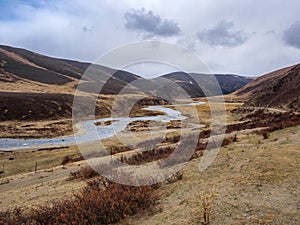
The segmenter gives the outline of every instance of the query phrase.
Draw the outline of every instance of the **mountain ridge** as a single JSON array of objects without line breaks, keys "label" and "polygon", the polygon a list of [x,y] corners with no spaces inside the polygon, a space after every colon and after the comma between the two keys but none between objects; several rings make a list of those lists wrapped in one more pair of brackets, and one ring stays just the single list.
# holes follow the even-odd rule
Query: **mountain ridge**
[{"label": "mountain ridge", "polygon": [[[80,79],[85,72],[92,64],[88,62],[83,62],[67,59],[54,58],[20,48],[16,48],[9,46],[0,45],[0,82],[17,82],[21,80],[28,84],[41,85],[40,90],[45,85],[51,85],[60,86],[67,85],[68,94],[74,92]],[[147,95],[156,91],[156,87],[160,87],[160,82],[155,82],[159,79],[145,79],[140,76],[127,71],[117,70],[100,65],[93,65],[93,69],[96,69],[99,74],[104,77],[97,80],[103,87],[102,94],[118,94],[125,86],[128,93],[139,93],[145,91]],[[216,77],[221,87],[223,94],[231,93],[247,83],[251,80],[238,75],[224,75],[217,74]],[[175,82],[185,90],[193,97],[204,97],[203,91],[193,85],[187,84],[185,77]],[[85,80],[86,84],[80,85],[88,92],[96,92],[95,80]],[[197,80],[197,83],[207,82],[208,75],[200,74],[202,80]],[[172,73],[163,75],[161,77],[174,81]],[[0,91],[9,91],[6,89],[2,89],[0,84]],[[242,82],[234,87],[239,80]],[[114,74],[110,78],[106,75]],[[236,76],[240,78],[235,80],[234,79]],[[52,89],[46,88],[48,92]],[[104,80],[108,84],[103,84]],[[16,86],[14,91],[18,91]],[[210,85],[206,83],[204,86]],[[179,74],[182,72],[175,72]],[[230,83],[235,85],[230,85]],[[34,92],[34,87],[32,91]]]}]

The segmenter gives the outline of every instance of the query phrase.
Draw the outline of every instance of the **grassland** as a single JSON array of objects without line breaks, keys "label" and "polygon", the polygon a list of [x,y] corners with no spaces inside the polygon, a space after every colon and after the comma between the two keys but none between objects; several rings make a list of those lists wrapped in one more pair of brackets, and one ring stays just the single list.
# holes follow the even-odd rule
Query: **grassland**
[{"label": "grassland", "polygon": [[22,151],[22,150],[11,151],[5,152],[4,151],[0,153],[1,170],[3,171],[3,164],[4,166],[4,173],[0,175],[3,177],[24,173],[34,172],[36,163],[37,163],[37,170],[41,170],[48,169],[62,165],[63,160],[67,156],[74,158],[80,157],[81,155],[77,146],[70,146],[66,147],[63,147],[51,150],[51,148],[38,150],[39,149],[33,149],[32,151],[26,150]]},{"label": "grassland", "polygon": [[299,175],[300,169],[299,144],[300,126],[289,128],[272,133],[268,139],[265,139],[260,135],[251,134],[247,135],[238,135],[238,142],[234,143],[222,148],[212,165],[208,169],[203,172],[199,172],[198,167],[201,159],[195,159],[186,164],[183,173],[183,179],[177,182],[162,186],[160,190],[163,195],[161,206],[161,211],[154,214],[148,213],[148,215],[142,214],[138,215],[121,224],[157,224],[201,224],[203,211],[200,198],[200,192],[210,193],[215,192],[216,196],[214,200],[211,216],[211,224],[296,224],[300,222],[299,209]]},{"label": "grassland", "polygon": [[[203,212],[200,196],[200,192],[209,193],[216,193],[213,203],[211,215],[211,224],[297,224],[300,220],[298,213],[299,207],[299,175],[300,169],[299,144],[300,126],[295,126],[272,132],[266,137],[262,135],[243,130],[236,132],[238,141],[222,147],[212,165],[206,170],[201,173],[198,169],[201,157],[192,160],[185,165],[182,179],[176,182],[162,184],[157,190],[160,197],[159,203],[154,209],[142,211],[119,222],[119,224],[201,224]],[[5,172],[0,175],[0,192],[1,210],[19,206],[27,210],[33,206],[48,204],[53,199],[72,199],[72,192],[78,191],[85,185],[85,181],[69,179],[70,173],[86,166],[86,162],[82,161],[71,162],[65,165],[61,165],[66,156],[77,159],[80,155],[79,150],[74,145],[67,148],[39,151],[34,150],[2,153],[0,157],[0,166],[4,162]],[[197,109],[201,122],[208,125],[210,121],[210,111],[207,105],[198,105]],[[226,104],[228,123],[232,124],[237,123],[242,116],[228,112],[241,104]],[[106,148],[113,148],[117,151],[123,147],[116,137],[105,140]],[[131,147],[135,148],[147,138],[156,138],[143,131],[134,133],[139,137],[139,141],[132,143]],[[168,137],[174,137],[181,133],[176,129],[169,129]],[[187,107],[177,108],[187,115],[192,111]],[[35,162],[38,162],[38,172],[34,173]],[[193,122],[192,117],[188,117],[189,123]],[[125,131],[121,136],[126,139]],[[131,141],[129,136],[126,141]],[[160,136],[159,131],[155,135]]]}]

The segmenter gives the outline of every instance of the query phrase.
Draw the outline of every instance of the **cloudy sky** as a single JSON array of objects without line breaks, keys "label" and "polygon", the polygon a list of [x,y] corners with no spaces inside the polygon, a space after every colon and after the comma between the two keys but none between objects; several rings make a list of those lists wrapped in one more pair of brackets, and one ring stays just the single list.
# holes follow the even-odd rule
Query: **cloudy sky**
[{"label": "cloudy sky", "polygon": [[[142,0],[53,0],[49,1],[37,0],[0,0],[0,44],[20,47],[55,57],[66,58],[92,62],[105,53],[121,45],[143,40],[158,40],[179,45],[197,54],[209,67],[213,73],[232,73],[250,76],[263,74],[272,70],[300,62],[300,1],[292,0],[267,0],[263,1],[253,0],[176,0]],[[168,72],[168,67],[158,66],[149,75]],[[139,67],[135,72],[140,72],[147,67]]]}]

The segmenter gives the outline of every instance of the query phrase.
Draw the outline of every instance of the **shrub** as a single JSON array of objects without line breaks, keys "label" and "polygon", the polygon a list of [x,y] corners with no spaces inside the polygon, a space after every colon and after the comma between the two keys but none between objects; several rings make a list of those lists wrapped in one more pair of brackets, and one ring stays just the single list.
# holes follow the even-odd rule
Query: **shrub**
[{"label": "shrub", "polygon": [[215,197],[215,193],[209,194],[205,194],[204,192],[200,192],[200,198],[202,205],[202,224],[205,225],[209,225],[210,223],[210,216],[213,203],[214,197]]},{"label": "shrub", "polygon": [[29,218],[26,215],[21,208],[18,207],[12,210],[3,211],[2,213],[0,210],[0,224],[3,225],[8,225],[25,224],[29,224],[28,222]]},{"label": "shrub", "polygon": [[234,142],[237,142],[237,136],[236,135],[232,135],[234,136],[225,137],[223,141],[221,147],[222,145],[222,147],[230,144]]},{"label": "shrub", "polygon": [[65,156],[62,161],[61,165],[65,165],[70,162],[71,162],[72,158],[69,156]]},{"label": "shrub", "polygon": [[66,201],[56,201],[49,205],[40,206],[25,214],[21,209],[17,208],[11,211],[0,212],[1,219],[0,224],[39,224],[43,225],[62,224],[72,224],[76,225],[87,224],[108,224],[117,222],[126,217],[134,214],[141,210],[157,205],[158,197],[154,190],[156,186],[129,186],[111,182],[100,176],[90,181],[86,185],[79,193],[74,193],[74,198]]},{"label": "shrub", "polygon": [[72,162],[77,162],[85,159],[84,158],[83,156],[76,157],[72,157],[67,155],[67,156],[64,157],[62,161],[61,165],[65,165]]},{"label": "shrub", "polygon": [[70,174],[70,178],[73,179],[89,179],[99,175],[99,173],[89,166],[86,166],[76,171],[71,171]]}]

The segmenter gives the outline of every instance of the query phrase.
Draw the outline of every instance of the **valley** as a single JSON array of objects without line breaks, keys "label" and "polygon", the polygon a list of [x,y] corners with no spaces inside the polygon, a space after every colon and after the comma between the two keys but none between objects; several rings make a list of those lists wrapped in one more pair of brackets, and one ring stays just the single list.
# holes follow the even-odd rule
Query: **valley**
[{"label": "valley", "polygon": [[[300,73],[299,64],[275,71],[254,79],[236,75],[216,74],[222,95],[204,95],[212,86],[212,78],[209,74],[175,72],[152,79],[145,79],[135,74],[98,65],[99,80],[80,80],[90,63],[48,57],[22,49],[5,46],[0,47],[0,207],[1,224],[44,224],[67,223],[72,218],[76,224],[203,224],[205,213],[210,213],[212,224],[293,224],[300,219],[297,213],[299,206],[299,152],[300,118],[299,107]],[[189,98],[165,99],[154,95],[163,88],[163,78],[176,84],[174,89],[168,93],[175,95],[182,88]],[[82,114],[74,109],[74,97],[81,99],[79,109],[89,110],[91,99],[94,100],[94,114]],[[208,210],[204,204],[203,196],[211,196],[212,208]],[[128,185],[123,178],[132,173],[136,185]],[[144,89],[135,84],[136,79],[143,84]],[[97,90],[97,85],[103,86],[102,90]]]}]

